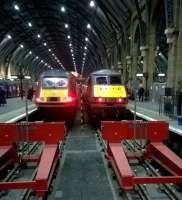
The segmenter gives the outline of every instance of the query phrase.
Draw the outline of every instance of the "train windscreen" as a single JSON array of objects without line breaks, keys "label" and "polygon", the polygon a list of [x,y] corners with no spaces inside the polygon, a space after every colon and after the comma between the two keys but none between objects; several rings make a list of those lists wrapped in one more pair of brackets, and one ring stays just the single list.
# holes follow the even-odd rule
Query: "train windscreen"
[{"label": "train windscreen", "polygon": [[112,75],[114,76],[110,75],[112,76],[102,76],[96,77],[96,84],[99,85],[110,85],[108,84],[113,85],[118,85],[122,84],[121,81],[121,80],[120,76],[116,76]]},{"label": "train windscreen", "polygon": [[113,85],[120,85],[121,84],[121,80],[120,76],[110,76],[110,84]]},{"label": "train windscreen", "polygon": [[104,85],[108,84],[108,81],[106,76],[98,76],[100,77],[96,77],[96,84],[99,85]]},{"label": "train windscreen", "polygon": [[42,88],[64,88],[68,87],[68,79],[65,77],[45,77],[44,79],[43,77],[42,84]]}]

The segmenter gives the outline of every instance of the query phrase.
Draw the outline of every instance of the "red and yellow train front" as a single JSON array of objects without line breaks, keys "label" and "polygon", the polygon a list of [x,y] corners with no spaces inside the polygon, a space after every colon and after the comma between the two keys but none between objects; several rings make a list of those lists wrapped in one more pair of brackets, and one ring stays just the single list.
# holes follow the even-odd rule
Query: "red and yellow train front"
[{"label": "red and yellow train front", "polygon": [[108,111],[112,111],[116,109],[118,110],[122,110],[125,109],[125,108],[128,103],[128,99],[126,90],[125,86],[121,84],[120,77],[114,76],[102,76],[100,77],[96,77],[95,83],[92,87],[92,97],[90,102],[92,111],[99,112],[102,110]]},{"label": "red and yellow train front", "polygon": [[54,107],[62,108],[75,107],[77,104],[77,99],[76,94],[73,83],[69,81],[68,77],[44,77],[39,83],[38,90],[36,95],[36,99],[35,99],[37,107],[41,108],[56,108]]}]

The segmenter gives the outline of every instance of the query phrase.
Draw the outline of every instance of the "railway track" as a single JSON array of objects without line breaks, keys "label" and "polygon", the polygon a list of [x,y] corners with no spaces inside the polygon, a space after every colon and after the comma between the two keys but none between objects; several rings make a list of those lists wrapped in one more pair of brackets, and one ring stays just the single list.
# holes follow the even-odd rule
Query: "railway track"
[{"label": "railway track", "polygon": [[[71,160],[70,161],[70,165],[74,167],[75,163],[74,156],[78,156],[80,154],[85,156],[86,162],[90,162],[87,157],[92,156],[92,154],[96,154],[101,155],[102,159],[100,162],[107,163],[102,165],[102,171],[106,171],[107,175],[107,180],[109,184],[112,191],[113,200],[140,200],[138,199],[147,200],[155,199],[158,200],[182,200],[182,194],[178,192],[175,186],[170,184],[150,185],[137,185],[132,191],[128,192],[123,191],[119,186],[113,177],[115,176],[108,162],[104,157],[106,153],[107,145],[105,141],[101,137],[100,131],[95,129],[95,127],[91,127],[87,125],[82,125],[78,124],[72,128],[67,129],[69,132],[64,141],[60,145],[60,150],[64,156],[61,156],[61,167],[57,171],[58,175],[56,175],[50,187],[50,191],[44,199],[50,200],[55,198],[58,192],[61,196],[57,195],[63,200],[69,200],[72,198],[66,198],[66,194],[63,193],[67,184],[71,189],[73,185],[75,187],[73,182],[76,181],[71,179],[69,172],[66,175],[64,165],[68,165],[67,159]],[[44,198],[37,197],[34,191],[30,190],[23,190],[17,191],[14,190],[10,191],[0,191],[0,199],[5,200],[13,199],[22,200],[40,200]],[[4,179],[4,181],[9,181],[26,179],[31,180],[35,178],[36,172],[36,167],[28,169],[29,168],[22,168],[19,166],[15,166],[8,174]],[[134,162],[131,166],[135,175],[150,176],[160,176],[160,170],[155,168],[149,161],[145,161],[139,164]],[[131,150],[136,151],[136,149],[141,149],[145,146],[145,142],[131,141],[125,141],[124,144],[125,148]],[[32,143],[29,147],[27,142],[22,150],[29,154],[33,154],[39,150],[41,143]],[[95,140],[99,147],[95,150],[89,149],[93,144]],[[55,190],[56,187],[57,177],[63,182],[57,183],[62,190]],[[75,198],[75,200],[80,199],[84,199],[84,191],[80,191],[82,194],[80,198]],[[31,121],[35,121],[35,117],[31,117]],[[83,145],[83,149],[80,149],[79,145]],[[85,180],[85,176],[84,178],[79,181],[83,182]],[[80,173],[77,170],[76,168],[76,173]],[[99,187],[95,190],[100,190]],[[70,169],[72,174],[74,172]],[[95,174],[91,175],[95,177]],[[77,184],[83,184],[82,182]],[[82,164],[83,157],[81,161]]]},{"label": "railway track", "polygon": [[[9,182],[21,180],[31,180],[35,177],[36,171],[36,167],[34,166],[15,165],[1,181],[4,182]],[[22,200],[26,200],[30,199],[32,192],[31,190],[8,190],[4,191],[0,191],[0,199],[6,200],[13,199]],[[21,150],[22,152],[26,151],[26,154],[29,155],[33,154],[38,152],[41,146],[41,143],[35,142],[34,142],[30,144],[26,143]],[[27,150],[28,148],[28,152]],[[20,151],[19,153],[21,153]]]},{"label": "railway track", "polygon": [[[177,186],[173,184],[159,184],[159,188],[161,192],[163,192],[170,198],[168,199],[175,200],[180,200],[182,199],[182,195],[175,187]],[[149,161],[145,160],[142,162],[142,166],[145,171],[146,171],[146,175],[155,176],[161,176],[162,172],[162,171],[157,168],[154,167]],[[128,146],[129,146],[130,149],[134,150],[134,147],[138,147],[138,149],[142,149],[143,147],[140,143],[135,140],[133,141],[125,141],[125,145]]]},{"label": "railway track", "polygon": [[[146,184],[142,185],[136,185],[134,189],[130,192],[124,192],[121,188],[120,191],[121,199],[132,200],[136,199],[149,200],[155,199],[162,200],[160,199],[171,200],[181,200],[182,198],[182,193],[176,189],[175,185],[173,184],[158,184],[160,185],[154,184],[150,185]],[[144,161],[140,163],[133,162],[135,163],[130,163],[130,165],[134,174],[134,175],[143,176],[161,176],[160,170],[155,168],[149,161]],[[131,141],[126,140],[124,143],[125,148],[131,151],[135,151],[144,147],[145,143],[144,142],[133,140],[135,141]],[[101,146],[104,153],[106,154],[107,146],[106,142],[102,139],[101,134],[99,129],[97,129],[96,136]],[[111,170],[111,165],[109,161],[108,162],[108,166]],[[113,175],[113,176],[115,180],[115,175]]]}]

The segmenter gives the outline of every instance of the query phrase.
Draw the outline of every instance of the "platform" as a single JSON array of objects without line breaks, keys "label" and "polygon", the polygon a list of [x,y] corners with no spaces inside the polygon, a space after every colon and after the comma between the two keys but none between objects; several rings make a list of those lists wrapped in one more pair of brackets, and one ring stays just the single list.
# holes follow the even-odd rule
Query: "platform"
[{"label": "platform", "polygon": [[[166,115],[159,113],[159,105],[157,103],[149,102],[138,102],[137,100],[136,107],[136,115],[141,118],[148,121],[157,120],[164,120],[169,122],[169,129],[170,131],[182,136],[182,126],[179,126],[177,120],[178,119],[174,119],[170,118]],[[128,107],[134,114],[134,101],[130,101],[128,105]]]},{"label": "platform", "polygon": [[[7,100],[7,104],[3,106],[0,107],[0,122],[14,122],[25,117],[25,100],[21,100],[21,98],[10,98],[8,99]],[[28,101],[28,107],[29,113],[35,111],[36,107],[34,103],[30,101]]]},{"label": "platform", "polygon": [[106,199],[113,200],[115,199],[112,188],[110,184],[108,176],[107,177],[106,167],[104,163],[104,159],[100,149],[100,146],[97,144],[96,137],[93,131],[87,127],[84,130],[84,127],[78,127],[69,133],[62,159],[61,163],[59,167],[57,177],[54,184],[53,191],[49,198],[50,200],[54,199],[59,200],[82,200],[80,199],[89,200],[104,200]]}]

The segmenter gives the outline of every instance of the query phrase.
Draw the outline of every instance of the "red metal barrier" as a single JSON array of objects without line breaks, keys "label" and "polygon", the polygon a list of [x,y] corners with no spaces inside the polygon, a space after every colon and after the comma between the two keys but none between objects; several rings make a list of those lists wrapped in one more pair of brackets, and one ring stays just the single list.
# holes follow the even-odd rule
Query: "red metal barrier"
[{"label": "red metal barrier", "polygon": [[[110,121],[103,121],[102,124],[102,135],[103,139],[107,140],[108,144],[107,149],[107,156],[110,161],[115,172],[119,183],[122,188],[126,190],[131,190],[134,186],[136,184],[165,183],[182,183],[182,159],[176,155],[166,146],[162,142],[168,138],[168,123],[161,121],[152,121],[148,122],[140,121],[124,121],[120,122]],[[172,174],[171,176],[159,177],[137,177],[133,175],[132,171],[128,162],[129,159],[137,159],[153,159]],[[125,152],[120,142],[127,139],[131,140],[136,139],[146,139],[148,144],[146,149],[139,154],[138,153]]]},{"label": "red metal barrier", "polygon": [[16,143],[24,140],[28,138],[28,142],[39,141],[45,142],[45,144],[40,155],[26,156],[21,159],[25,162],[33,161],[38,162],[38,168],[35,179],[31,181],[4,182],[0,182],[0,190],[11,189],[33,189],[37,191],[38,196],[43,196],[46,191],[47,193],[52,176],[59,159],[59,141],[64,139],[65,132],[65,128],[64,123],[60,122],[45,123],[37,122],[34,123],[22,123],[18,124],[14,123],[10,124],[4,123],[0,123],[0,161],[4,157],[8,155],[11,162],[20,162],[20,159],[16,151]]}]

